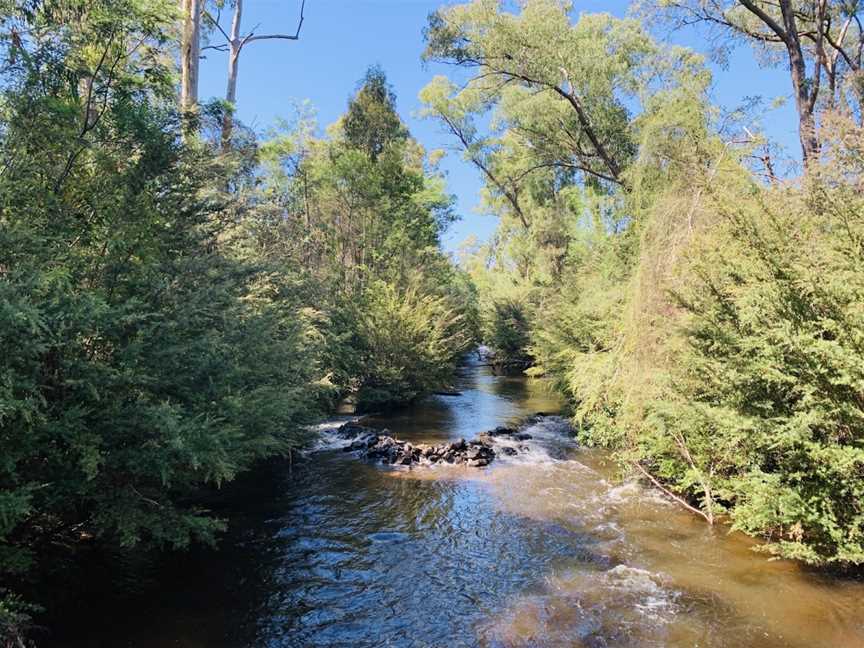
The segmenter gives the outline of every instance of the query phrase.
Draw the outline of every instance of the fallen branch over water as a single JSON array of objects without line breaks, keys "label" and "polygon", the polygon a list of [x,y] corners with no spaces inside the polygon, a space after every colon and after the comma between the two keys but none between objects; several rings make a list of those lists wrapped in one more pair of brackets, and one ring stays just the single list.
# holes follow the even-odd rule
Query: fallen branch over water
[{"label": "fallen branch over water", "polygon": [[632,465],[636,468],[647,478],[651,481],[651,483],[665,494],[690,511],[702,517],[711,525],[714,523],[713,516],[710,516],[703,511],[691,505],[685,500],[671,491],[663,485],[642,466],[639,462],[633,461]]}]

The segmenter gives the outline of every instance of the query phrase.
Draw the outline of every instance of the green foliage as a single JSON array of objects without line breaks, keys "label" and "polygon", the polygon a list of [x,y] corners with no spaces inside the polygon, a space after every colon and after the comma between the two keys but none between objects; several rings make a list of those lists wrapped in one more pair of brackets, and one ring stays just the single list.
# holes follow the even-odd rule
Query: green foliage
[{"label": "green foliage", "polygon": [[510,367],[526,366],[531,363],[527,350],[529,342],[529,319],[526,306],[514,300],[494,301],[484,335],[484,339],[495,351],[494,362],[499,365]]},{"label": "green foliage", "polygon": [[453,218],[443,179],[420,145],[411,138],[395,111],[395,98],[381,70],[372,67],[349,103],[347,114],[331,128],[329,138],[315,139],[313,122],[307,115],[263,145],[265,200],[257,207],[253,235],[260,243],[255,247],[276,265],[300,266],[318,288],[311,303],[323,313],[327,343],[323,361],[336,394],[352,399],[365,408],[404,403],[447,384],[455,360],[476,336],[475,294],[464,273],[458,272],[439,249],[440,235]]},{"label": "green foliage", "polygon": [[378,280],[369,286],[358,303],[352,304],[355,331],[351,361],[356,367],[355,375],[358,406],[365,410],[408,402],[448,383],[458,360],[474,344],[471,336],[467,333],[463,315],[446,297],[427,294],[414,282],[403,288]]},{"label": "green foliage", "polygon": [[33,615],[40,611],[38,607],[25,602],[16,594],[0,589],[0,645],[4,648],[25,648],[31,644],[25,639],[32,624]]},{"label": "green foliage", "polygon": [[390,145],[404,142],[409,134],[395,111],[395,95],[387,82],[385,74],[380,67],[373,67],[368,70],[355,97],[350,100],[348,110],[343,121],[343,127],[347,143],[352,147],[364,151],[374,162]]},{"label": "green foliage", "polygon": [[[0,183],[0,466],[0,576],[15,585],[36,578],[50,556],[87,540],[128,550],[185,546],[194,541],[212,541],[225,524],[196,503],[203,490],[217,488],[262,458],[289,453],[306,442],[303,426],[316,415],[322,367],[318,321],[291,292],[292,277],[246,255],[233,215],[240,197],[224,194],[227,174],[202,143],[180,144],[168,70],[154,48],[163,43],[173,12],[151,13],[165,3],[131,2],[47,3],[23,18],[50,35],[19,46],[15,65],[8,70],[0,117],[3,174]],[[1,604],[5,629],[20,626],[27,610],[8,598]],[[75,15],[75,30],[56,22]],[[131,55],[127,42],[141,42]]]},{"label": "green foliage", "polygon": [[[532,209],[523,204],[534,176],[551,173],[558,189],[580,178],[587,184],[609,188],[630,186],[625,171],[639,154],[640,118],[658,111],[658,96],[688,86],[695,95],[703,91],[708,78],[699,58],[686,48],[660,47],[635,19],[617,19],[607,14],[582,14],[576,22],[570,22],[571,3],[557,0],[530,0],[519,4],[519,13],[509,13],[510,4],[496,0],[476,0],[442,9],[431,16],[426,32],[427,48],[423,56],[474,70],[474,75],[463,85],[437,76],[421,93],[426,115],[436,117],[457,137],[466,154],[484,173],[494,196],[506,198],[507,210],[514,209],[526,228],[531,224]],[[491,111],[491,132],[484,137],[479,133],[478,118]]]},{"label": "green foliage", "polygon": [[[814,563],[864,563],[864,514],[859,505],[864,493],[864,404],[859,396],[864,382],[862,347],[864,289],[860,245],[864,232],[864,203],[846,174],[863,171],[856,164],[845,161],[839,174],[827,166],[806,190],[758,191],[749,201],[716,204],[725,224],[714,236],[723,237],[722,248],[706,243],[689,267],[697,279],[678,296],[687,313],[684,335],[689,347],[673,380],[673,399],[653,405],[658,433],[646,446],[646,455],[663,464],[664,477],[710,506],[710,497],[729,510],[735,527],[767,538],[766,551]],[[687,463],[682,446],[694,460]]]},{"label": "green foliage", "polygon": [[[309,443],[307,425],[346,395],[368,407],[404,403],[448,383],[456,361],[476,339],[476,297],[470,282],[439,250],[440,233],[454,218],[443,178],[395,113],[395,98],[381,70],[371,69],[330,138],[316,139],[309,115],[301,112],[294,127],[259,146],[251,132],[237,127],[229,153],[208,138],[217,128],[225,107],[214,104],[198,110],[197,133],[181,135],[170,50],[178,16],[175,4],[166,0],[60,0],[3,7],[7,62],[0,104],[0,457],[0,580],[19,592],[37,590],[39,577],[87,542],[121,556],[215,540],[225,523],[201,505],[221,486],[262,459],[287,455]],[[7,590],[0,592],[0,644],[18,645],[35,609]]]},{"label": "green foliage", "polygon": [[[606,14],[587,14],[573,26],[568,19],[569,5],[553,0],[533,0],[522,4],[519,15],[503,12],[504,3],[493,0],[478,0],[448,8],[432,15],[428,29],[426,58],[441,59],[461,65],[481,68],[477,81],[466,87],[465,94],[475,96],[474,102],[479,108],[500,100],[512,129],[538,140],[538,157],[552,161],[564,149],[568,150],[573,164],[589,173],[614,179],[633,151],[628,132],[628,112],[622,101],[623,93],[632,92],[642,59],[651,53],[653,45],[636,21],[618,20]],[[586,147],[593,147],[593,151],[576,149],[565,138],[579,139],[587,135]],[[499,92],[500,83],[509,79],[515,82]],[[591,116],[589,125],[580,113]],[[581,107],[574,111],[573,98]]]},{"label": "green foliage", "polygon": [[[761,137],[744,144],[720,141],[706,94],[710,78],[699,57],[685,49],[657,45],[636,22],[591,14],[571,20],[569,3],[535,0],[514,5],[493,0],[477,0],[442,9],[429,19],[426,56],[471,69],[475,75],[465,82],[438,77],[421,92],[426,114],[439,120],[486,179],[485,207],[502,218],[494,239],[462,260],[478,287],[484,339],[507,355],[524,351],[533,363],[527,374],[548,377],[571,399],[583,441],[612,447],[623,465],[651,475],[699,508],[709,520],[729,519],[736,528],[766,539],[765,551],[815,564],[861,564],[864,560],[862,401],[862,270],[861,131],[854,126],[857,104],[839,74],[828,107],[843,105],[846,115],[822,114],[822,161],[810,167],[802,185],[762,186],[745,164],[756,157],[776,181]],[[726,10],[697,2],[664,2],[680,20],[705,19],[748,36],[767,33],[765,26],[739,4]],[[777,5],[755,3],[776,15]],[[825,28],[839,31],[844,19]]]},{"label": "green foliage", "polygon": [[[462,85],[437,76],[421,93],[426,115],[438,119],[457,138],[465,153],[486,178],[485,205],[502,219],[491,248],[484,251],[486,266],[474,261],[472,275],[481,287],[481,301],[486,322],[498,320],[495,303],[516,305],[529,315],[533,341],[522,340],[521,360],[534,355],[533,375],[550,374],[561,384],[592,380],[593,370],[580,377],[567,366],[575,350],[589,361],[597,346],[604,352],[615,347],[615,319],[623,302],[622,287],[638,253],[639,217],[680,154],[680,143],[706,128],[705,92],[709,78],[698,57],[687,49],[660,47],[635,20],[620,20],[605,14],[585,14],[571,22],[569,3],[541,0],[521,3],[517,13],[509,13],[510,5],[492,0],[479,0],[442,9],[429,19],[426,56],[475,70],[474,77]],[[489,116],[489,134],[481,134],[479,124]],[[487,326],[488,334],[501,334],[503,327]],[[574,349],[564,340],[580,338]],[[506,276],[507,280],[489,280],[489,275]],[[569,330],[559,335],[559,325]]]}]

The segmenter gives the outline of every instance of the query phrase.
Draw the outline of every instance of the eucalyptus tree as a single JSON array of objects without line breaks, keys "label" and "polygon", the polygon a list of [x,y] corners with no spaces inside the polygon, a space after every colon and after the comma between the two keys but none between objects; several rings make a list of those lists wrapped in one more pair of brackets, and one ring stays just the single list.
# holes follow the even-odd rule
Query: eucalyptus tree
[{"label": "eucalyptus tree", "polygon": [[[443,76],[436,77],[421,92],[425,116],[438,120],[484,177],[489,208],[504,217],[499,241],[507,243],[522,279],[556,280],[561,275],[578,222],[588,205],[599,206],[599,198],[615,196],[635,204],[646,197],[636,190],[645,177],[638,168],[657,152],[655,141],[644,136],[651,129],[662,128],[671,143],[693,128],[704,128],[704,95],[709,78],[697,56],[685,49],[658,45],[636,20],[615,18],[607,14],[587,14],[573,20],[570,3],[557,0],[525,0],[513,14],[508,3],[495,0],[476,0],[439,10],[428,19],[425,58],[468,70],[468,81],[457,83]],[[548,267],[537,274],[531,259],[540,260]],[[701,124],[683,124],[692,113]]]},{"label": "eucalyptus tree", "polygon": [[244,47],[253,42],[268,40],[298,41],[305,18],[305,0],[301,0],[296,28],[293,33],[258,33],[259,25],[247,32],[243,32],[242,24],[244,7],[243,0],[230,0],[229,4],[232,8],[230,27],[227,31],[221,24],[221,13],[226,3],[225,0],[217,0],[214,7],[215,15],[209,11],[203,11],[203,17],[207,24],[223,38],[224,42],[217,44],[207,44],[201,49],[206,50],[211,49],[228,53],[228,68],[225,100],[227,104],[222,123],[221,140],[223,149],[229,149],[234,123],[234,113],[237,96],[237,87],[240,55]]},{"label": "eucalyptus tree", "polygon": [[[682,85],[692,84],[695,92],[705,91],[705,76],[699,61],[689,50],[659,46],[634,19],[617,19],[607,14],[587,14],[572,22],[570,3],[557,0],[525,0],[518,14],[507,12],[507,3],[496,0],[476,0],[442,9],[431,15],[426,30],[425,58],[470,70],[469,80],[460,86],[444,77],[436,77],[421,93],[426,115],[436,118],[453,134],[469,160],[481,170],[492,191],[504,197],[525,227],[530,223],[522,203],[524,181],[536,171],[552,170],[566,181],[577,181],[612,191],[632,188],[627,172],[639,153],[639,122],[653,112],[663,111],[657,97]],[[479,124],[491,114],[489,134],[482,134]]]},{"label": "eucalyptus tree", "polygon": [[763,56],[763,60],[772,63],[784,62],[788,66],[798,118],[799,139],[805,168],[819,156],[818,114],[820,107],[834,108],[840,106],[857,112],[860,119],[864,87],[861,68],[864,49],[864,2],[853,0],[653,0],[642,4],[679,27],[702,24],[711,28],[721,54],[735,41],[751,43]]},{"label": "eucalyptus tree", "polygon": [[200,65],[201,20],[205,0],[180,0],[181,16],[182,25],[180,43],[180,66],[181,76],[180,99],[180,107],[187,121],[194,120],[194,114],[197,110],[198,104],[199,75]]},{"label": "eucalyptus tree", "polygon": [[[574,169],[601,182],[623,185],[623,173],[634,152],[623,95],[634,94],[639,69],[655,47],[636,22],[616,20],[606,15],[588,15],[574,25],[569,22],[569,6],[553,0],[531,0],[523,4],[520,14],[509,14],[498,0],[479,0],[443,9],[431,15],[427,29],[425,58],[471,69],[472,77],[462,90],[437,78],[427,93],[428,105],[469,149],[475,148],[474,130],[469,119],[494,105],[506,102],[511,107],[508,126],[528,140],[554,147],[554,157],[541,153],[537,163]],[[453,99],[456,113],[447,114],[442,98]],[[532,109],[518,113],[518,104],[532,101]],[[500,181],[502,193],[507,183]]]}]

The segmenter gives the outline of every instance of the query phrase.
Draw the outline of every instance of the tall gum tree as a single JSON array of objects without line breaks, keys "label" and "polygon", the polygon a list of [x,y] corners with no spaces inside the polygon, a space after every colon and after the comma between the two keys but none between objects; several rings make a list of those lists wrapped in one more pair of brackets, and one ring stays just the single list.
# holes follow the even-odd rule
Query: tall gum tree
[{"label": "tall gum tree", "polygon": [[569,139],[570,162],[581,171],[602,181],[623,184],[622,172],[632,154],[632,147],[627,136],[627,112],[616,93],[632,89],[633,73],[643,58],[651,52],[653,44],[634,22],[616,20],[607,15],[594,15],[570,25],[569,6],[553,0],[529,0],[518,14],[509,14],[498,0],[477,0],[439,11],[431,16],[426,32],[427,46],[424,57],[470,69],[475,73],[465,88],[479,95],[475,102],[479,107],[494,102],[503,90],[516,86],[567,106],[558,129]]},{"label": "tall gum tree", "polygon": [[[553,0],[525,0],[518,14],[507,11],[509,4],[495,0],[476,0],[432,13],[427,28],[425,58],[469,70],[472,76],[461,86],[440,75],[421,91],[425,115],[438,120],[456,139],[466,158],[481,170],[491,194],[502,197],[505,209],[513,214],[527,231],[531,226],[531,213],[537,207],[535,178],[547,174],[546,188],[554,189],[580,183],[602,192],[630,191],[632,184],[628,171],[639,156],[640,125],[649,113],[665,111],[663,97],[688,85],[695,96],[703,91],[708,81],[700,59],[687,49],[659,47],[635,20],[619,20],[607,14],[587,14],[572,22],[570,3]],[[485,134],[480,127],[488,123]]]},{"label": "tall gum tree", "polygon": [[717,51],[724,52],[737,41],[748,42],[767,55],[768,60],[784,60],[788,66],[799,124],[799,137],[802,157],[805,168],[811,168],[821,149],[818,131],[819,108],[833,109],[842,106],[856,113],[860,122],[864,85],[861,68],[864,45],[864,8],[859,0],[649,0],[641,4],[644,11],[670,21],[676,28],[702,24],[711,28]]},{"label": "tall gum tree", "polygon": [[221,140],[223,151],[230,148],[234,122],[234,112],[237,96],[237,86],[240,55],[244,47],[253,42],[267,40],[281,40],[298,41],[305,18],[305,0],[301,0],[298,21],[294,33],[258,33],[258,25],[244,35],[242,30],[243,8],[243,0],[232,0],[233,11],[230,28],[228,32],[221,26],[221,16],[222,2],[217,4],[215,15],[207,10],[203,15],[206,23],[220,34],[224,41],[218,44],[204,45],[204,50],[211,49],[228,53],[228,73],[225,100],[228,105],[223,117]]},{"label": "tall gum tree", "polygon": [[181,77],[180,107],[187,121],[192,119],[198,105],[198,94],[200,59],[201,22],[204,0],[180,0],[182,24],[180,63]]}]

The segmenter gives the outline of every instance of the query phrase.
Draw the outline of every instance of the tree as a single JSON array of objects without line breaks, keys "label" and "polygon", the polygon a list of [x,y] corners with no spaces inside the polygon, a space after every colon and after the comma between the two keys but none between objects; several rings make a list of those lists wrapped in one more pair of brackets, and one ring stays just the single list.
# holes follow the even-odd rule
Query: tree
[{"label": "tree", "polygon": [[181,0],[182,20],[181,52],[180,56],[181,80],[180,107],[185,119],[189,120],[194,119],[194,114],[197,110],[200,60],[200,31],[203,6],[205,0]]},{"label": "tree", "polygon": [[[221,141],[223,150],[230,149],[234,120],[234,113],[236,106],[238,71],[240,54],[245,46],[252,42],[266,40],[286,40],[295,41],[299,40],[304,20],[305,0],[301,0],[299,20],[294,34],[275,33],[267,34],[257,34],[254,29],[244,35],[241,26],[243,14],[243,0],[232,0],[233,12],[230,29],[230,33],[225,31],[220,23],[221,11],[214,17],[210,12],[205,12],[204,16],[210,25],[217,30],[225,40],[225,44],[215,45],[206,45],[203,49],[211,49],[228,52],[228,73],[225,100],[227,104],[222,122]],[[220,0],[217,6],[221,10],[224,0]]]},{"label": "tree", "polygon": [[515,169],[513,174],[509,174],[497,164],[495,153],[497,143],[494,137],[479,136],[473,113],[481,109],[477,102],[481,99],[479,94],[457,93],[457,87],[442,76],[438,76],[421,91],[420,98],[424,105],[423,115],[438,119],[450,134],[454,136],[463,152],[464,157],[480,170],[485,180],[494,191],[502,195],[526,231],[530,226],[529,220],[520,200],[523,179],[537,169],[530,166],[526,169]]},{"label": "tree", "polygon": [[372,67],[360,82],[343,116],[329,129],[327,138],[312,137],[317,128],[305,118],[261,146],[266,165],[258,178],[264,190],[256,210],[261,220],[255,224],[259,250],[277,262],[302,268],[322,289],[314,304],[327,313],[330,379],[344,396],[355,399],[360,407],[398,404],[445,385],[456,360],[474,340],[473,296],[463,273],[457,271],[439,247],[442,232],[452,220],[452,197],[446,193],[443,178],[421,145],[413,139],[396,111],[396,98],[382,70]]},{"label": "tree", "polygon": [[396,111],[396,97],[388,83],[384,72],[380,67],[374,66],[368,69],[364,78],[360,83],[358,91],[350,100],[347,112],[343,119],[342,126],[346,141],[351,146],[365,152],[374,163],[388,146],[404,143],[409,136]]},{"label": "tree", "polygon": [[823,0],[813,3],[816,8],[812,18],[817,27],[817,34],[814,40],[816,55],[812,73],[808,78],[807,66],[793,0],[779,0],[779,21],[776,15],[769,13],[772,9],[767,2],[758,2],[758,0],[740,0],[740,4],[761,21],[765,28],[775,35],[782,43],[786,50],[799,120],[799,135],[804,163],[806,167],[818,156],[819,146],[814,113],[820,90],[822,63],[826,58],[823,39],[824,35],[823,26],[827,17],[827,1]]},{"label": "tree", "polygon": [[[567,166],[599,181],[619,185],[625,184],[623,173],[634,151],[629,131],[629,114],[622,101],[622,95],[636,93],[639,74],[648,58],[657,49],[635,21],[617,20],[607,15],[588,15],[572,26],[569,21],[569,5],[552,0],[528,0],[518,15],[508,14],[498,0],[477,0],[431,14],[426,32],[427,48],[423,57],[476,70],[463,92],[474,96],[466,105],[474,111],[486,109],[506,96],[541,102],[531,114],[524,114],[510,125],[528,138],[536,134],[556,137],[556,159],[537,161],[548,165]],[[555,129],[539,128],[530,117],[542,117],[541,109],[551,110]]]},{"label": "tree", "polygon": [[[472,70],[469,80],[458,85],[440,75],[421,91],[425,115],[439,121],[453,135],[464,156],[480,170],[486,182],[485,200],[490,211],[502,216],[499,243],[519,272],[520,281],[546,283],[562,277],[571,242],[586,203],[581,194],[631,196],[636,182],[643,182],[642,163],[659,153],[645,133],[665,121],[664,131],[673,142],[694,125],[683,123],[702,114],[708,77],[698,57],[684,48],[662,48],[633,20],[619,20],[605,14],[585,15],[571,23],[569,4],[551,0],[530,0],[519,5],[520,13],[509,13],[510,4],[491,0],[479,0],[443,9],[429,17],[425,57]],[[479,125],[488,121],[486,132]]]},{"label": "tree", "polygon": [[[170,45],[174,16],[171,0],[98,0],[84,4],[73,0],[41,3],[12,16],[28,37],[15,44],[17,61],[5,69],[0,114],[0,304],[0,580],[17,589],[35,581],[47,564],[65,563],[67,554],[85,542],[114,551],[144,551],[212,541],[225,524],[201,506],[201,494],[230,480],[262,458],[287,455],[306,441],[304,426],[319,411],[321,322],[302,303],[293,278],[249,254],[236,215],[244,206],[217,189],[231,178],[206,148],[183,143],[172,67],[162,54]],[[0,592],[0,645],[23,625],[22,606]]]},{"label": "tree", "polygon": [[[860,113],[864,89],[861,78],[862,52],[864,48],[864,31],[861,20],[864,15],[864,6],[857,0],[818,0],[811,2],[796,0],[765,1],[761,0],[659,0],[648,4],[662,16],[669,17],[678,27],[699,23],[715,28],[720,34],[743,40],[768,53],[782,52],[788,65],[799,123],[799,139],[805,167],[809,168],[819,155],[820,145],[818,133],[817,114],[820,104],[830,107],[838,106],[839,94],[849,89],[848,95]],[[827,79],[827,91],[822,79]]]},{"label": "tree", "polygon": [[45,569],[64,564],[83,543],[121,556],[214,541],[225,523],[204,506],[221,486],[264,459],[287,456],[310,441],[307,425],[338,397],[351,396],[368,405],[404,403],[446,383],[459,356],[473,341],[470,286],[439,248],[441,233],[452,219],[451,200],[435,164],[402,124],[383,71],[370,71],[329,138],[314,139],[315,128],[303,114],[293,132],[256,147],[246,156],[221,156],[189,135],[197,128],[197,20],[201,4],[183,3],[181,104],[177,104],[176,63],[164,55],[176,45],[177,0],[62,0],[17,4],[0,0],[6,65],[0,95],[0,413],[0,645],[21,645]]},{"label": "tree", "polygon": [[864,227],[861,185],[864,139],[861,128],[847,118],[832,117],[823,127],[823,160],[812,160],[806,187],[714,184],[709,197],[716,224],[697,241],[680,271],[688,280],[679,284],[674,296],[683,313],[678,320],[682,337],[667,391],[650,400],[635,455],[710,517],[712,511],[727,513],[736,528],[766,539],[760,550],[818,565],[850,566],[864,564],[864,515],[860,505],[864,492],[864,403],[860,397],[864,378],[862,350],[864,283],[859,249]]}]

